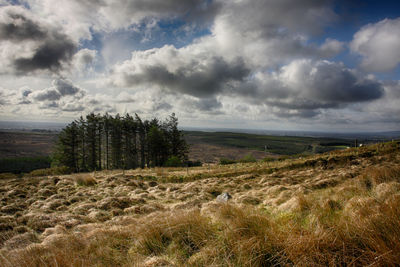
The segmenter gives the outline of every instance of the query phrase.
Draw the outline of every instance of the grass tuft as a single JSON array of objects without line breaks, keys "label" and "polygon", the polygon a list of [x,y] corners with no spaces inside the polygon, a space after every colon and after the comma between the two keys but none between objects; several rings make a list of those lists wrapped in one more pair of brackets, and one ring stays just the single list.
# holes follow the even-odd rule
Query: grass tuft
[{"label": "grass tuft", "polygon": [[97,184],[97,182],[95,178],[90,174],[74,174],[73,177],[77,185],[82,186],[93,186]]}]

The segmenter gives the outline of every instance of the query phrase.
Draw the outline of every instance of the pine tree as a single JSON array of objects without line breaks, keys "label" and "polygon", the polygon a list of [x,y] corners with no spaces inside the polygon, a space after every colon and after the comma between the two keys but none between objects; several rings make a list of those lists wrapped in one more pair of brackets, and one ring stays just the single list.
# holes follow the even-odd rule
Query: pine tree
[{"label": "pine tree", "polygon": [[105,163],[106,169],[108,169],[110,168],[109,159],[109,140],[110,130],[111,124],[110,126],[111,121],[110,117],[107,112],[103,117],[104,130],[105,142],[105,158],[106,162]]},{"label": "pine tree", "polygon": [[90,113],[90,114],[86,116],[86,138],[88,154],[88,170],[92,171],[98,169],[97,166],[98,161],[97,160],[97,146],[98,142],[97,138],[98,138],[97,132],[98,128],[98,120],[95,114],[94,113]]},{"label": "pine tree", "polygon": [[149,123],[150,127],[147,139],[149,149],[148,150],[149,157],[152,166],[162,166],[166,159],[165,160],[165,156],[167,149],[167,144],[165,138],[164,132],[161,128],[158,119],[154,119]]},{"label": "pine tree", "polygon": [[112,162],[112,166],[114,169],[116,168],[121,169],[124,165],[122,161],[122,124],[121,119],[119,114],[117,114],[114,119],[111,117],[111,148]]},{"label": "pine tree", "polygon": [[56,147],[55,159],[59,165],[63,165],[69,167],[72,171],[77,172],[78,170],[78,155],[77,157],[78,149],[78,128],[77,123],[73,122],[62,130],[59,135],[58,141]]},{"label": "pine tree", "polygon": [[182,160],[183,161],[187,160],[188,146],[183,136],[183,132],[178,129],[178,119],[175,115],[175,113],[172,113],[169,117],[166,122],[166,128],[168,132],[168,141],[170,145],[171,153],[172,156],[176,156]]},{"label": "pine tree", "polygon": [[124,143],[123,147],[124,155],[124,168],[130,169],[135,168],[137,167],[136,150],[136,124],[133,118],[128,114],[126,114],[122,121],[122,132]]},{"label": "pine tree", "polygon": [[140,117],[136,114],[135,113],[135,118],[137,122],[138,126],[139,143],[140,147],[140,167],[144,169],[146,161],[145,157],[146,137],[146,132],[145,127]]},{"label": "pine tree", "polygon": [[82,115],[79,120],[76,122],[78,126],[78,138],[79,142],[78,151],[78,171],[87,171],[87,167],[86,162],[87,162],[86,143],[86,122],[83,118]]}]

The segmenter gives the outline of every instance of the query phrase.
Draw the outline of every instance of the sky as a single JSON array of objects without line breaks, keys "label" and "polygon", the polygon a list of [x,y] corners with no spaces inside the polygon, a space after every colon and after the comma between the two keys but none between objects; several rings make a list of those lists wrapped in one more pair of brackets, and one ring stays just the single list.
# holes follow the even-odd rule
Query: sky
[{"label": "sky", "polygon": [[0,0],[0,121],[40,121],[69,122],[90,112],[115,114],[136,113],[145,118],[156,117],[162,119],[174,112],[179,119],[180,125],[185,127],[323,131],[385,131],[400,130],[400,5],[399,1],[269,0],[70,0],[66,1],[48,0]]}]

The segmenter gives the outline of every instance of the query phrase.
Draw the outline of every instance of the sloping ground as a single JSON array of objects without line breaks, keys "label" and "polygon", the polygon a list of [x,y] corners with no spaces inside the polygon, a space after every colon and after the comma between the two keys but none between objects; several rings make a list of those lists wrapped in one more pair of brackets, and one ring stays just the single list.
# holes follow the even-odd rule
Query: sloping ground
[{"label": "sloping ground", "polygon": [[204,163],[218,163],[222,157],[223,158],[235,160],[239,160],[248,155],[252,155],[255,159],[260,160],[266,157],[280,157],[274,154],[262,151],[241,148],[229,147],[225,146],[213,145],[205,143],[200,143],[198,144],[190,144],[189,155],[189,159],[193,161],[197,161],[198,160]]},{"label": "sloping ground", "polygon": [[[28,178],[0,181],[0,227],[1,235],[0,266],[256,266],[279,265],[319,266],[334,265],[362,265],[383,266],[400,264],[400,151],[398,143],[394,142],[316,156],[270,163],[239,164],[224,166],[207,166],[190,169],[166,168],[140,170],[103,172],[52,177]],[[217,196],[226,191],[233,197],[226,202],[217,200]]]}]

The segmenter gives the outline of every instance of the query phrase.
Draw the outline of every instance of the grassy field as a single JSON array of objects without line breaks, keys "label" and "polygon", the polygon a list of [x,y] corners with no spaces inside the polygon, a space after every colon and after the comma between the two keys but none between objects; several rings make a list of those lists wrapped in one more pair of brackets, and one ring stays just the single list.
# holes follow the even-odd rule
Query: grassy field
[{"label": "grassy field", "polygon": [[[0,266],[284,266],[395,266],[400,264],[400,143],[392,142],[281,161],[246,163],[227,165],[209,165],[193,168],[160,168],[124,171],[120,170],[77,174],[0,180]],[[217,197],[224,192],[228,192],[232,198],[223,202]]]}]

